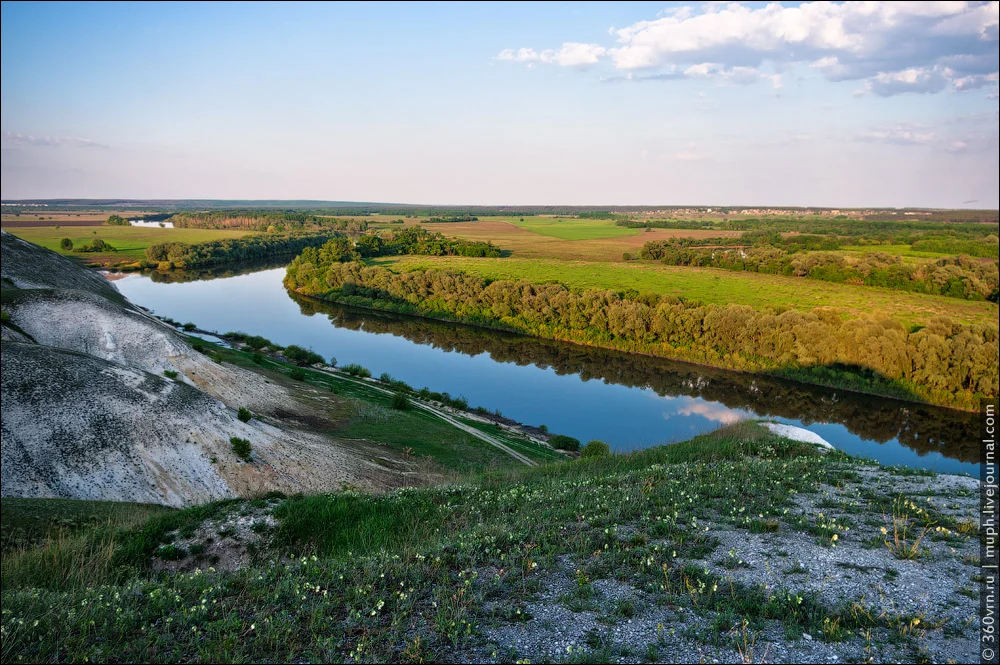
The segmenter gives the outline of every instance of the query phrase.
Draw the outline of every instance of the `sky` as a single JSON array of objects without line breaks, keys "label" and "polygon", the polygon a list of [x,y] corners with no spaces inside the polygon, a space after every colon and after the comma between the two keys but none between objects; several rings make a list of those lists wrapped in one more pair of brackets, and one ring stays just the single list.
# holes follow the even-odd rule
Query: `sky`
[{"label": "sky", "polygon": [[2,3],[0,21],[0,141],[2,145],[1,198],[301,199],[467,205],[722,205],[1000,207],[998,2],[614,3],[400,3],[329,4],[307,3]]}]

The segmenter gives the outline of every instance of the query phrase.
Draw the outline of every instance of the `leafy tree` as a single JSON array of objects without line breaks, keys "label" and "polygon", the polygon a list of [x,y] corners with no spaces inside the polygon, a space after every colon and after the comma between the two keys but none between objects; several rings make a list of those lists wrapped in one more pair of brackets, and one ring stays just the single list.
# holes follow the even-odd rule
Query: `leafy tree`
[{"label": "leafy tree", "polygon": [[65,251],[71,251],[74,246],[73,242],[70,238],[66,237],[60,241],[60,247]]},{"label": "leafy tree", "polygon": [[611,454],[610,446],[606,443],[600,440],[591,440],[585,445],[581,451],[581,458],[592,458],[605,457]]}]

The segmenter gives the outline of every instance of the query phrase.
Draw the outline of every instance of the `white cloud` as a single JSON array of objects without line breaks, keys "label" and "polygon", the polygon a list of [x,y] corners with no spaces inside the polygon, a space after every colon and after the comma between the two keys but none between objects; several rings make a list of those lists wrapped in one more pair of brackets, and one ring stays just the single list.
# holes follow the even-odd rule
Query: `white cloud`
[{"label": "white cloud", "polygon": [[880,73],[866,82],[867,90],[872,93],[879,96],[889,96],[905,92],[926,93],[936,93],[944,89],[948,85],[950,69],[944,68],[912,68],[890,73]]},{"label": "white cloud", "polygon": [[688,416],[697,415],[712,421],[727,425],[736,423],[746,417],[742,412],[732,410],[718,403],[708,402],[695,398],[684,397],[678,400],[679,406],[673,414],[663,413],[663,418],[669,420],[672,415]]},{"label": "white cloud", "polygon": [[3,134],[3,143],[16,146],[51,147],[58,147],[67,146],[83,148],[108,148],[109,146],[91,139],[76,137],[50,136],[37,136],[5,131]]},{"label": "white cloud", "polygon": [[[831,81],[865,80],[865,91],[881,96],[912,92],[934,93],[951,86],[954,90],[969,90],[995,81],[1000,62],[998,51],[998,27],[1000,19],[999,2],[834,2],[818,1],[786,6],[775,2],[756,8],[739,3],[684,6],[664,12],[657,18],[610,31],[619,44],[612,46],[567,42],[557,51],[505,50],[497,58],[569,66],[593,65],[604,59],[619,71],[650,70],[674,67],[685,74],[668,78],[715,77],[722,83],[748,84],[768,80],[776,87],[781,87],[780,72],[798,63],[807,64]],[[766,62],[776,74],[767,75],[760,70]],[[654,74],[633,77],[635,81],[657,78]],[[532,55],[531,59],[517,57],[526,51]]]},{"label": "white cloud", "polygon": [[894,144],[899,145],[929,145],[938,141],[938,135],[932,130],[922,125],[900,124],[895,126],[882,128],[865,132],[857,138],[862,141]]}]

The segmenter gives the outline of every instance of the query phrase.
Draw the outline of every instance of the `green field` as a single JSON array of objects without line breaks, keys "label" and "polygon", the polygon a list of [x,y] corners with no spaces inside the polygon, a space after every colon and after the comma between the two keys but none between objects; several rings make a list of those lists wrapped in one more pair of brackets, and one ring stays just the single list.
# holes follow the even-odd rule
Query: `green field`
[{"label": "green field", "polygon": [[918,258],[930,258],[935,259],[950,256],[953,254],[913,250],[910,245],[904,244],[898,244],[894,245],[880,245],[874,246],[870,245],[860,246],[856,245],[848,246],[842,246],[839,251],[865,254],[877,252],[905,257]]},{"label": "green field", "polygon": [[[154,244],[165,242],[174,242],[190,244],[247,236],[248,231],[236,230],[148,228],[125,226],[102,225],[91,226],[4,227],[5,230],[23,239],[81,261],[108,264],[133,262],[145,259],[145,249]],[[60,247],[60,240],[67,237],[78,247],[98,237],[111,245],[118,251],[111,253],[64,252]]]},{"label": "green field", "polygon": [[852,317],[879,312],[897,319],[906,325],[924,325],[934,316],[948,316],[965,323],[995,324],[999,308],[993,303],[902,292],[876,287],[861,287],[810,279],[706,268],[668,266],[639,262],[619,263],[508,258],[500,259],[482,259],[458,257],[427,257],[407,256],[377,260],[377,264],[399,271],[434,268],[459,270],[492,279],[526,280],[536,283],[551,281],[577,288],[593,288],[619,291],[630,290],[672,295],[711,304],[735,303],[754,307],[789,308],[808,310],[818,307],[837,307]]},{"label": "green field", "polygon": [[571,218],[549,217],[530,217],[522,221],[515,221],[511,218],[501,219],[501,221],[508,221],[520,228],[540,234],[566,240],[588,240],[636,235],[639,231],[616,226],[613,221]]}]

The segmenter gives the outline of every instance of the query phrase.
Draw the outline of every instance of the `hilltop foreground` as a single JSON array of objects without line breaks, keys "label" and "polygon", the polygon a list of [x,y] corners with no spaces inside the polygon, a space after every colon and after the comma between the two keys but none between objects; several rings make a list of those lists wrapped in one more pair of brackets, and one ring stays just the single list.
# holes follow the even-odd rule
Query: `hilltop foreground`
[{"label": "hilltop foreground", "polygon": [[[694,440],[635,453],[486,473],[444,487],[400,490],[381,496],[352,492],[286,498],[277,494],[155,514],[136,508],[132,527],[119,512],[112,523],[36,546],[20,545],[5,552],[3,570],[3,661],[31,661],[534,662],[833,662],[970,662],[977,647],[978,481],[888,469],[778,437],[755,423],[744,423]],[[3,528],[23,525],[22,542],[29,541],[40,505],[4,500]]]}]

